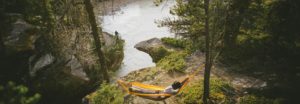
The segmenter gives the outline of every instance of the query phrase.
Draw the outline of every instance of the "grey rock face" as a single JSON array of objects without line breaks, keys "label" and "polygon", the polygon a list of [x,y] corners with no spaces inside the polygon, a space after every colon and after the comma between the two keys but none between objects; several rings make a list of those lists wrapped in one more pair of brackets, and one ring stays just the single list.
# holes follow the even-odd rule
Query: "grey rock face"
[{"label": "grey rock face", "polygon": [[84,80],[89,81],[89,79],[87,75],[84,70],[83,66],[82,65],[78,60],[78,59],[73,56],[71,60],[68,62],[66,66],[69,67],[70,67],[71,71],[71,74]]},{"label": "grey rock face", "polygon": [[12,25],[12,29],[11,32],[3,37],[3,42],[5,47],[10,51],[20,51],[33,50],[34,48],[34,43],[38,37],[37,36],[34,31],[35,31],[35,29],[33,25],[29,24],[25,21],[24,20],[19,18],[15,22],[10,25]]},{"label": "grey rock face", "polygon": [[[31,57],[30,56],[29,63],[30,63],[29,66],[29,72],[30,76],[34,77],[36,74],[36,72],[46,67],[47,66],[51,65],[55,60],[55,57],[50,54],[46,54],[40,57],[38,57],[35,55]],[[36,62],[32,62],[36,59],[38,60]]]},{"label": "grey rock face", "polygon": [[[35,77],[37,72],[44,69],[46,70],[47,69],[51,70],[49,66],[53,65],[55,62],[56,58],[51,54],[46,54],[39,57],[38,57],[35,55],[31,57],[30,56],[29,63],[29,73],[31,77]],[[67,62],[64,66],[65,68],[70,70],[70,74],[74,76],[78,77],[83,80],[88,81],[89,81],[89,79],[85,72],[83,67],[82,65],[75,56],[71,56],[73,57],[67,61]]]},{"label": "grey rock face", "polygon": [[157,38],[153,38],[145,41],[140,42],[133,47],[137,48],[139,50],[144,51],[144,52],[148,53],[150,49],[155,47],[162,46],[163,46],[163,44],[161,40]]}]

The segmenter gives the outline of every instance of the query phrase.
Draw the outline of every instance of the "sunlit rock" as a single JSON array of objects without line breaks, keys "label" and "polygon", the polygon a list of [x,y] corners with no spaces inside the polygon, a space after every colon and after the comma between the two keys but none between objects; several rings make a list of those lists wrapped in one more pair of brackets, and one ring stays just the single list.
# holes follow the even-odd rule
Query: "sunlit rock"
[{"label": "sunlit rock", "polygon": [[78,59],[73,56],[71,60],[68,62],[66,66],[70,68],[71,70],[71,74],[80,78],[84,80],[89,81],[89,79],[86,74],[81,63],[78,61]]},{"label": "sunlit rock", "polygon": [[147,53],[153,48],[160,46],[163,46],[163,44],[161,40],[157,38],[153,38],[145,41],[140,42],[133,47],[137,48],[139,50],[143,51]]},{"label": "sunlit rock", "polygon": [[134,46],[136,48],[141,51],[148,53],[152,58],[153,62],[157,62],[161,59],[170,54],[174,49],[171,47],[166,46],[168,45],[163,44],[163,43],[160,39],[156,38],[154,38],[144,41],[140,42]]},{"label": "sunlit rock", "polygon": [[[55,61],[55,57],[50,54],[46,54],[40,57],[38,57],[35,55],[31,57],[30,56],[29,63],[30,63],[29,66],[29,72],[30,76],[34,77],[37,71],[38,71],[46,67],[47,66],[48,66],[54,62]],[[34,60],[38,60],[36,61],[34,63]]]}]

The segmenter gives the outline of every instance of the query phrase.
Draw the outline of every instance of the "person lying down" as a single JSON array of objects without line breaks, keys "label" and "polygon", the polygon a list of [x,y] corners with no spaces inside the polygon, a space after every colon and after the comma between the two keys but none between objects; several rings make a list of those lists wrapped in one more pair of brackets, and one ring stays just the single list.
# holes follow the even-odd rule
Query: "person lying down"
[{"label": "person lying down", "polygon": [[[131,92],[146,94],[168,94],[173,95],[177,94],[178,91],[188,79],[187,77],[186,79],[181,82],[175,81],[170,85],[168,86],[163,90],[150,90],[142,88],[136,87],[138,86],[134,86],[128,85],[131,86],[127,89]],[[155,100],[164,99],[169,97],[171,96],[141,96],[141,97],[150,99]]]}]

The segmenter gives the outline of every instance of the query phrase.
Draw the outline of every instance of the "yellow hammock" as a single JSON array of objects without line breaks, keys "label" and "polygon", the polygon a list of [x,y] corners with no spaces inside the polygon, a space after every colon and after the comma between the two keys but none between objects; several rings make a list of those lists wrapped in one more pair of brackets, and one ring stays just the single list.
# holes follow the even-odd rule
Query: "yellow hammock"
[{"label": "yellow hammock", "polygon": [[[128,84],[129,85],[143,89],[145,89],[150,91],[157,92],[155,91],[164,92],[162,91],[166,88],[164,87],[158,86],[146,84],[141,83],[137,82],[126,82],[122,80],[117,80],[118,84],[121,85],[124,90],[129,94],[134,95],[145,98],[158,101],[164,100],[172,96],[172,94],[168,94],[152,93],[142,93],[131,91],[130,92],[129,88]],[[182,91],[182,90],[195,75],[197,73],[193,73],[195,74],[191,75],[183,80],[183,81],[180,82],[184,84],[178,89],[179,90],[175,93],[177,94]]]}]

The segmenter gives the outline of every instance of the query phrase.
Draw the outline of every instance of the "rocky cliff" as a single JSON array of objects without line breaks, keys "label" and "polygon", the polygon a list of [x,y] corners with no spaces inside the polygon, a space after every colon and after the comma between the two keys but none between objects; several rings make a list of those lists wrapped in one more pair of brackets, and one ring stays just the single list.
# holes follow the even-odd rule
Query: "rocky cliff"
[{"label": "rocky cliff", "polygon": [[[102,80],[100,65],[98,63],[98,57],[96,57],[94,42],[91,35],[91,31],[84,5],[80,4],[80,1],[73,2],[72,0],[66,0],[67,3],[55,2],[52,4],[51,11],[53,17],[50,18],[52,25],[46,24],[46,27],[33,22],[21,13],[1,13],[1,19],[2,17],[6,20],[0,21],[7,26],[2,25],[0,43],[0,50],[1,56],[0,60],[1,74],[0,76],[3,81],[8,80],[12,80],[17,82],[24,83],[30,87],[34,91],[41,93],[42,97],[42,103],[55,104],[69,104],[80,103],[83,96],[97,87]],[[120,66],[123,59],[123,45],[124,41],[108,33],[103,33],[103,36],[100,36],[103,45],[102,50],[104,52],[106,59],[100,59],[107,61],[107,66],[110,71],[114,71]],[[55,11],[59,8],[62,11]],[[41,18],[37,16],[36,18]]]}]

